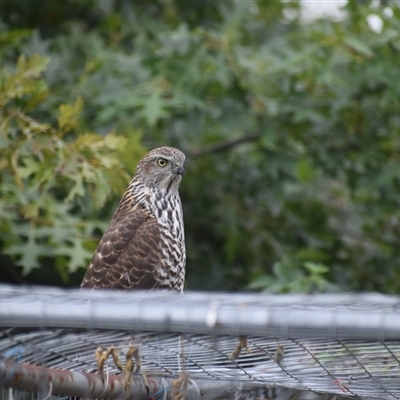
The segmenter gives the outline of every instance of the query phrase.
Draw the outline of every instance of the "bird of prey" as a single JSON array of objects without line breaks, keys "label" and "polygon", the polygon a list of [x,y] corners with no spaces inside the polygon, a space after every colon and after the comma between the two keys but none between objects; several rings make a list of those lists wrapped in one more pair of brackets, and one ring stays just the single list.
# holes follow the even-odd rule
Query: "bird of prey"
[{"label": "bird of prey", "polygon": [[81,284],[81,287],[95,288],[138,289],[148,290],[155,289],[167,289],[174,292],[183,292],[185,273],[186,254],[185,247],[182,207],[178,189],[184,173],[184,166],[185,156],[179,149],[168,147],[161,147],[152,150],[139,161],[133,178],[118,206],[107,230],[100,241]]}]

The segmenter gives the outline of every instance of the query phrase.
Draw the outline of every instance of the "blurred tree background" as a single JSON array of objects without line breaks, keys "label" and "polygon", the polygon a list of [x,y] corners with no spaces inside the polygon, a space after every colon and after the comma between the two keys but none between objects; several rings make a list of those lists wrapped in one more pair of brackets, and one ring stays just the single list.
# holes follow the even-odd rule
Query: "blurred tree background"
[{"label": "blurred tree background", "polygon": [[[300,4],[296,1],[194,1],[75,0],[30,2],[18,0],[0,2],[0,281],[78,286],[89,259],[134,171],[136,163],[147,150],[162,145],[176,146],[187,154],[186,174],[181,187],[187,242],[187,288],[191,290],[267,290],[273,292],[295,292],[367,290],[395,293],[400,291],[400,83],[400,9],[394,2],[349,0],[341,20],[325,18],[305,23],[300,17]],[[371,18],[379,23],[373,28]]]}]

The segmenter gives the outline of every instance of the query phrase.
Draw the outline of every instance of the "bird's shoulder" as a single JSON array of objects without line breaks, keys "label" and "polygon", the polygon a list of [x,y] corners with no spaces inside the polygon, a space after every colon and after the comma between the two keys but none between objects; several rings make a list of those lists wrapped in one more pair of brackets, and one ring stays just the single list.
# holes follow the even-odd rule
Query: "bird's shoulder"
[{"label": "bird's shoulder", "polygon": [[142,204],[133,202],[129,204],[123,198],[113,217],[108,228],[99,243],[81,285],[85,287],[100,288],[119,288],[123,289],[148,288],[155,284],[153,272],[159,262],[161,255],[159,245],[160,229],[156,218],[150,210]]}]

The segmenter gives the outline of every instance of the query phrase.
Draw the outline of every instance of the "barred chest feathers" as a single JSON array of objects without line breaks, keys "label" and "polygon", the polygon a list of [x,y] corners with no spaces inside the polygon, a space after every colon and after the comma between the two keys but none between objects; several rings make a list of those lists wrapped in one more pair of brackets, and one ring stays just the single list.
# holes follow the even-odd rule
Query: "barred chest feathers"
[{"label": "barred chest feathers", "polygon": [[175,292],[183,292],[184,287],[185,273],[186,256],[182,207],[180,197],[178,191],[168,194],[162,191],[146,188],[141,193],[145,193],[146,205],[151,213],[157,220],[160,231],[160,238],[159,247],[161,256],[159,265],[155,268],[154,275],[160,286],[168,286]]}]

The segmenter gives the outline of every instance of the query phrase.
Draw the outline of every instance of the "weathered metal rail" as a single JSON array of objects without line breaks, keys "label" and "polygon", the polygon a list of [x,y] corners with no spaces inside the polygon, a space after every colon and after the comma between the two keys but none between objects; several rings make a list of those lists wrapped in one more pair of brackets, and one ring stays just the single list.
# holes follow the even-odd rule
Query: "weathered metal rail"
[{"label": "weathered metal rail", "polygon": [[116,375],[104,375],[53,369],[30,365],[7,360],[0,360],[0,386],[27,391],[39,393],[42,398],[47,398],[51,395],[67,395],[71,397],[144,400],[148,399],[157,400],[167,400],[176,397],[176,393],[181,393],[186,400],[198,400],[199,392],[197,385],[190,379],[185,380],[158,377],[132,376],[128,386],[124,381],[124,377]]}]

